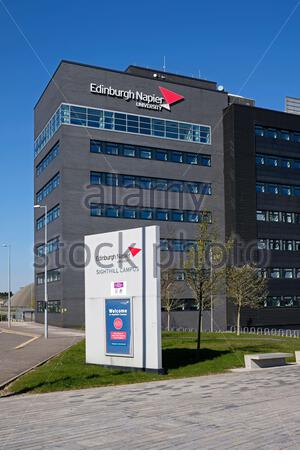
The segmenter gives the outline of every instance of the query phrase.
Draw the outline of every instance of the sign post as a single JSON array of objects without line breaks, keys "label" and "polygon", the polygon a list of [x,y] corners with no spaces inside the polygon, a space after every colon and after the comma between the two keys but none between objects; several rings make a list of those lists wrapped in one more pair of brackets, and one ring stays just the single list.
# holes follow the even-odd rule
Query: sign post
[{"label": "sign post", "polygon": [[86,341],[86,362],[90,363],[119,368],[138,369],[162,373],[161,352],[161,315],[160,292],[159,247],[159,226],[151,226],[114,232],[85,236],[85,243],[88,262],[85,269],[85,307]]}]

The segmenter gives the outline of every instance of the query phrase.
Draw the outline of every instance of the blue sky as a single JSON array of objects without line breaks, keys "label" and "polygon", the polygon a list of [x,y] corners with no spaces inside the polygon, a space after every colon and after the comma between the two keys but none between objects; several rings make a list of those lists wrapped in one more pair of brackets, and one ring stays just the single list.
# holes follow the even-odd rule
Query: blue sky
[{"label": "blue sky", "polygon": [[[152,0],[148,2],[124,0],[107,2],[91,0],[87,2],[77,1],[0,0],[0,53],[1,61],[0,86],[1,106],[0,121],[1,151],[0,218],[0,242],[11,242],[13,255],[12,270],[12,285],[14,290],[32,281],[33,201],[33,107],[61,58],[123,70],[129,63],[161,69],[164,54],[168,71],[197,77],[200,71],[201,77],[214,80],[233,93],[255,98],[258,106],[283,110],[285,95],[300,96],[299,82],[300,62],[299,42],[300,30],[300,2],[289,0],[282,2],[254,0],[247,2],[229,0],[209,2],[196,0],[178,1]],[[7,289],[6,250],[0,247],[0,292]]]}]

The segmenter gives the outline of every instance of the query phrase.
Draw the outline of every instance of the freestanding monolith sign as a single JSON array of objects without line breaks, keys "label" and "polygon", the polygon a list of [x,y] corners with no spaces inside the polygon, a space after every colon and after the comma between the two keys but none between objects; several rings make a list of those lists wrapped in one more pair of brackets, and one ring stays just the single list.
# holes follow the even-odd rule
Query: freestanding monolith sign
[{"label": "freestanding monolith sign", "polygon": [[160,292],[159,245],[159,226],[150,226],[127,230],[86,236],[85,241],[87,260],[85,271],[85,314],[86,336],[86,362],[114,367],[134,368],[162,372],[161,355],[161,315]]}]

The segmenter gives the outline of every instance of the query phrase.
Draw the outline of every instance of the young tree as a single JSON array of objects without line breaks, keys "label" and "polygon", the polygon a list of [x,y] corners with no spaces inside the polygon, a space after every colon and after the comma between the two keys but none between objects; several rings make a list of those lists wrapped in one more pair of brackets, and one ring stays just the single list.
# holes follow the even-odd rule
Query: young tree
[{"label": "young tree", "polygon": [[171,312],[175,310],[182,305],[183,288],[180,281],[176,280],[175,272],[174,269],[166,269],[162,271],[161,278],[161,303],[162,307],[167,313],[167,331],[170,331],[170,326]]},{"label": "young tree", "polygon": [[[198,227],[198,232],[195,246],[188,251],[185,263],[185,270],[186,282],[189,287],[198,307],[197,343],[197,351],[200,351],[201,331],[201,321],[203,312],[210,304],[212,295],[215,295],[221,288],[221,281],[223,274],[223,269],[221,269],[222,260],[230,248],[230,242],[224,245],[219,242],[216,234],[209,232],[208,222],[201,222]],[[211,270],[211,264],[220,264],[220,268]],[[227,259],[226,256],[224,262],[226,263]]]},{"label": "young tree", "polygon": [[240,335],[240,325],[241,309],[246,306],[252,308],[259,308],[267,296],[267,280],[258,276],[257,270],[258,269],[248,264],[241,266],[232,266],[227,269],[226,278],[226,286],[227,296],[237,307],[237,335]]}]

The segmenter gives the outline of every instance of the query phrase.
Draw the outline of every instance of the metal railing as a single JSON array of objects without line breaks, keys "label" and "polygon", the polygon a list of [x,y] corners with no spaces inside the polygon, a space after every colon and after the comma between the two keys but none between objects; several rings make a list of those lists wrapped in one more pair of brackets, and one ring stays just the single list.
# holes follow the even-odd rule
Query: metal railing
[{"label": "metal railing", "polygon": [[[300,338],[300,330],[282,329],[254,327],[244,327],[240,329],[240,334],[248,334],[268,336],[275,336],[296,338]],[[171,327],[169,332],[191,332],[195,333],[197,331],[196,328],[178,327]],[[227,330],[214,330],[214,333],[236,333],[237,330],[236,327],[231,327]],[[201,332],[209,333],[210,331],[209,329],[205,329]],[[167,328],[163,327],[162,330],[167,332]]]}]

